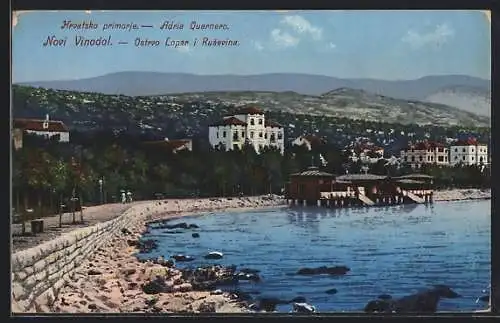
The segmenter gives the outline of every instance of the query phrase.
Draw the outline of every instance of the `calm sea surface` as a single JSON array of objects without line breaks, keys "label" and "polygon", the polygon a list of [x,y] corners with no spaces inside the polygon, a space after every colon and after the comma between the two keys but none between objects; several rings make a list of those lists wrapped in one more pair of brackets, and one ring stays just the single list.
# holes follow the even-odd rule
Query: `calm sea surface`
[{"label": "calm sea surface", "polygon": [[[214,263],[259,269],[264,280],[260,283],[240,283],[239,289],[248,292],[261,292],[254,297],[276,297],[287,299],[302,295],[320,311],[361,311],[366,303],[381,294],[389,294],[395,297],[404,296],[435,284],[447,284],[463,296],[457,299],[445,299],[440,302],[440,311],[468,311],[484,308],[484,304],[476,304],[475,300],[490,283],[490,201],[440,202],[430,206],[414,205],[374,208],[333,210],[324,208],[290,208],[237,212],[214,213],[197,217],[174,220],[170,223],[184,222],[195,223],[201,228],[168,235],[165,229],[154,229],[144,237],[159,240],[159,248],[147,257],[168,256],[180,253],[196,257],[195,261],[188,263],[178,263],[177,267],[195,266]],[[290,276],[301,267],[324,266],[346,265],[352,270],[343,277],[318,276]],[[224,258],[220,260],[204,260],[203,256],[210,251],[224,252]],[[278,311],[289,312],[291,305],[278,306]],[[324,292],[335,287],[339,293],[332,295]],[[197,240],[190,235],[195,231],[201,234]]]}]

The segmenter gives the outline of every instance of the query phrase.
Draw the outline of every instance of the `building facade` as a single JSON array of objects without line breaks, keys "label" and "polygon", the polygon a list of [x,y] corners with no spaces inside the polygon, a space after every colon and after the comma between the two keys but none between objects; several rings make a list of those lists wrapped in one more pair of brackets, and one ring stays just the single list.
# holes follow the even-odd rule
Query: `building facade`
[{"label": "building facade", "polygon": [[401,162],[408,164],[413,168],[419,168],[423,165],[426,164],[449,165],[449,152],[447,147],[443,144],[435,142],[426,141],[422,141],[414,144],[410,144],[407,148],[401,150]]},{"label": "building facade", "polygon": [[70,133],[68,128],[62,121],[52,120],[49,119],[49,115],[47,114],[45,120],[39,119],[13,119],[13,132],[14,148],[18,149],[22,148],[23,142],[23,134],[25,133],[32,134],[43,137],[49,139],[57,136],[59,142],[70,142]]},{"label": "building facade", "polygon": [[489,163],[488,145],[479,143],[475,138],[470,138],[466,140],[461,140],[457,141],[450,146],[450,164],[453,165],[461,164],[466,165],[478,165],[482,164],[485,165]]},{"label": "building facade", "polygon": [[238,111],[235,115],[225,117],[221,122],[209,126],[209,141],[212,147],[225,147],[225,151],[240,149],[247,143],[252,145],[258,154],[266,147],[272,147],[278,149],[283,155],[284,151],[284,130],[282,126],[265,118],[263,111],[254,107],[248,107]]}]

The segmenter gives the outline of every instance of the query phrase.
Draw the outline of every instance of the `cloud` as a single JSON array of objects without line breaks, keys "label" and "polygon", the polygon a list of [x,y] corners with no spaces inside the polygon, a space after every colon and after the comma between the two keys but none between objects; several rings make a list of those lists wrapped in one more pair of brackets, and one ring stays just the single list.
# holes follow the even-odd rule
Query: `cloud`
[{"label": "cloud", "polygon": [[264,47],[261,42],[257,41],[254,41],[253,44],[254,48],[259,51],[265,50],[264,49]]},{"label": "cloud", "polygon": [[426,33],[421,33],[411,30],[409,31],[403,36],[402,41],[409,44],[412,47],[416,49],[422,48],[428,46],[439,46],[446,42],[449,39],[454,36],[454,31],[451,27],[446,24],[437,25],[435,29]]},{"label": "cloud", "polygon": [[323,36],[323,32],[322,28],[313,25],[307,20],[301,16],[297,15],[288,15],[283,17],[280,21],[281,28],[276,28],[270,31],[270,40],[263,43],[259,41],[253,41],[252,43],[255,50],[260,51],[269,48],[279,49],[296,47],[303,39],[309,38],[315,41],[321,40]]},{"label": "cloud", "polygon": [[281,21],[281,23],[287,26],[292,28],[296,33],[304,35],[309,35],[315,40],[321,40],[323,31],[322,28],[314,26],[307,20],[301,16],[297,15],[291,16],[285,16]]},{"label": "cloud", "polygon": [[191,47],[187,46],[180,46],[176,48],[175,48],[178,52],[186,54],[191,54],[192,52]]},{"label": "cloud", "polygon": [[297,46],[300,41],[300,39],[296,37],[293,36],[287,32],[283,31],[279,29],[273,29],[271,32],[271,38],[275,45],[282,48],[293,47]]}]

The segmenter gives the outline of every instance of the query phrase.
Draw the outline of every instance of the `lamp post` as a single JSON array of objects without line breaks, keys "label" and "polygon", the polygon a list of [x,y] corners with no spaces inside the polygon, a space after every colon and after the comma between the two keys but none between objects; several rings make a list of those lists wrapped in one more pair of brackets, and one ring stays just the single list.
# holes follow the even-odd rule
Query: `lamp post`
[{"label": "lamp post", "polygon": [[103,182],[104,184],[103,178],[101,178],[98,180],[100,192],[100,201],[102,205],[104,203],[103,194]]}]

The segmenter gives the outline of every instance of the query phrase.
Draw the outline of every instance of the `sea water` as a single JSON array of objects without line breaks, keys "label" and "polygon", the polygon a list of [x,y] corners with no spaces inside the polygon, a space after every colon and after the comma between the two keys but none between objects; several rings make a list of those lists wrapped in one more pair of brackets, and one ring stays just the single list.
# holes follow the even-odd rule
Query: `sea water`
[{"label": "sea water", "polygon": [[[446,284],[463,297],[453,299],[442,299],[439,305],[439,311],[471,311],[484,308],[485,304],[475,302],[490,282],[490,226],[491,202],[487,201],[438,202],[432,205],[411,205],[383,207],[332,209],[313,207],[279,208],[238,212],[219,212],[194,217],[172,220],[171,223],[185,222],[198,224],[199,229],[179,230],[174,234],[166,233],[167,229],[153,229],[143,237],[158,240],[159,248],[150,254],[138,256],[156,257],[161,255],[167,258],[174,254],[183,254],[195,257],[195,261],[175,264],[180,268],[211,264],[233,265],[260,270],[262,281],[258,283],[242,282],[237,289],[253,293],[255,298],[264,297],[275,297],[287,300],[302,295],[321,312],[338,312],[361,311],[368,302],[381,294],[389,294],[395,297],[402,297],[437,284]],[[293,274],[301,267],[335,266],[344,265],[352,269],[344,276],[300,276]],[[210,251],[221,251],[224,255],[222,260],[206,260],[202,257]],[[292,305],[280,305],[277,309],[281,312],[289,312]],[[331,288],[338,289],[336,294],[324,293]],[[192,232],[199,232],[200,238],[192,238]]]}]

